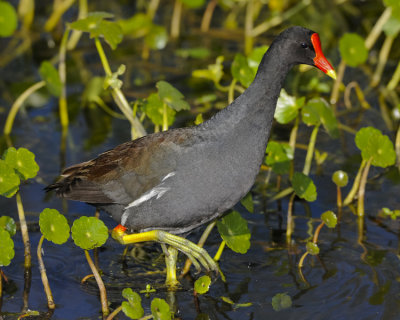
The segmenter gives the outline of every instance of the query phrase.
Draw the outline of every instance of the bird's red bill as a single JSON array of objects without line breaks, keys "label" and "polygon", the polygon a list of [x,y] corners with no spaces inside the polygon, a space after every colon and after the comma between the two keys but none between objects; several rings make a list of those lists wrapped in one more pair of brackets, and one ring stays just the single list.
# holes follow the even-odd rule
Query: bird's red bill
[{"label": "bird's red bill", "polygon": [[334,79],[336,79],[336,73],[335,71],[324,55],[322,51],[320,39],[318,34],[314,33],[311,37],[311,41],[313,45],[316,55],[314,59],[313,58],[315,66]]}]

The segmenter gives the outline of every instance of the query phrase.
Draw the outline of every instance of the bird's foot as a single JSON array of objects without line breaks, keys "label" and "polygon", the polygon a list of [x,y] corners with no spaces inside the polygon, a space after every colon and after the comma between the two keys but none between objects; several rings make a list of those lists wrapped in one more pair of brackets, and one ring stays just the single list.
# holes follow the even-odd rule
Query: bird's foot
[{"label": "bird's foot", "polygon": [[194,243],[182,237],[160,230],[156,230],[134,234],[125,234],[126,228],[120,225],[112,231],[112,237],[122,244],[127,244],[151,241],[163,243],[173,247],[182,252],[191,260],[198,271],[200,271],[202,266],[208,271],[213,271],[218,274],[219,271],[217,263],[210,257],[206,250],[200,247]]}]

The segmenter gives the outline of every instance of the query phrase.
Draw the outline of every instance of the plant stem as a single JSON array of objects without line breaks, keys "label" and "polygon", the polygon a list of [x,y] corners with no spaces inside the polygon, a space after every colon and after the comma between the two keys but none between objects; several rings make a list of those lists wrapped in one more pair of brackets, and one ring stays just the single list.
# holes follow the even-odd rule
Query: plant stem
[{"label": "plant stem", "polygon": [[298,264],[298,268],[301,269],[304,265],[304,261],[306,257],[309,253],[307,250],[301,257]]},{"label": "plant stem", "polygon": [[350,97],[351,89],[354,88],[356,93],[356,95],[363,109],[370,109],[371,107],[365,98],[365,97],[359,85],[356,81],[352,81],[346,86],[344,96],[344,102],[347,109],[352,109],[352,107]]},{"label": "plant stem", "polygon": [[182,11],[182,2],[179,0],[175,0],[174,5],[172,17],[171,26],[171,38],[178,38],[180,33],[180,23]]},{"label": "plant stem", "polygon": [[318,226],[315,231],[314,234],[313,239],[313,243],[316,244],[318,240],[319,234],[321,230],[325,223],[323,220]]},{"label": "plant stem", "polygon": [[205,12],[204,12],[201,24],[201,30],[202,32],[206,32],[209,30],[212,17],[214,11],[217,4],[217,0],[210,0],[212,1],[208,2]]},{"label": "plant stem", "polygon": [[25,217],[22,201],[19,190],[16,194],[16,200],[21,231],[23,241],[24,245],[24,252],[25,256],[24,265],[25,269],[30,269],[31,267],[31,257],[30,242],[29,238],[28,229]]},{"label": "plant stem", "polygon": [[100,296],[102,308],[102,312],[104,317],[108,315],[109,313],[107,298],[106,290],[103,282],[101,277],[92,260],[88,251],[89,250],[84,250],[86,258],[98,285],[100,293]]},{"label": "plant stem", "polygon": [[375,72],[372,77],[371,86],[374,87],[378,85],[380,81],[390,52],[393,42],[395,38],[393,35],[389,35],[391,36],[386,36],[385,40],[383,44],[379,53],[379,57],[377,66]]},{"label": "plant stem", "polygon": [[381,113],[382,118],[384,121],[389,131],[393,131],[394,129],[394,125],[392,119],[390,110],[387,105],[385,99],[385,95],[382,93],[380,93],[379,96],[379,106]]},{"label": "plant stem", "polygon": [[390,17],[392,12],[392,8],[391,7],[387,7],[382,14],[375,24],[365,41],[365,45],[368,50],[372,48],[379,36],[382,31],[384,24],[388,21]]},{"label": "plant stem", "polygon": [[290,147],[293,151],[293,158],[291,162],[290,163],[290,169],[289,176],[290,180],[293,176],[294,172],[294,161],[296,146],[297,135],[299,126],[300,116],[298,115],[295,120],[295,123],[292,129],[290,134],[289,145]]},{"label": "plant stem", "polygon": [[168,130],[168,126],[167,109],[167,104],[165,103],[163,103],[163,123],[162,130],[164,131]]},{"label": "plant stem", "polygon": [[338,100],[340,87],[342,83],[346,67],[346,64],[343,59],[339,64],[338,69],[337,79],[335,80],[330,99],[330,102],[333,106],[334,104],[334,110],[336,110],[335,104],[336,104]]},{"label": "plant stem", "polygon": [[[200,247],[203,247],[208,237],[215,225],[216,225],[217,221],[216,220],[212,222],[208,224],[208,225],[204,231],[197,245]],[[181,273],[181,277],[187,274],[192,264],[192,262],[190,259],[186,259],[186,261]]]},{"label": "plant stem", "polygon": [[151,0],[147,9],[147,14],[150,19],[153,20],[154,17],[156,12],[159,5],[160,0]]},{"label": "plant stem", "polygon": [[342,207],[342,194],[341,189],[338,185],[337,187],[337,206],[339,210],[340,211]]},{"label": "plant stem", "polygon": [[52,310],[53,309],[55,309],[55,305],[50,287],[46,272],[46,270],[42,257],[42,245],[44,240],[44,236],[42,235],[39,241],[39,243],[37,249],[37,253],[39,265],[39,269],[41,276],[42,281],[44,288],[45,293],[47,298],[48,308]]},{"label": "plant stem", "polygon": [[59,106],[60,120],[62,128],[66,129],[69,123],[67,103],[66,92],[66,57],[67,43],[70,30],[71,29],[67,28],[63,35],[60,47],[59,56],[59,65],[58,67],[59,75],[62,86],[61,94],[59,98]]},{"label": "plant stem", "polygon": [[310,138],[309,142],[304,166],[303,173],[304,174],[308,176],[310,172],[315,147],[316,141],[317,136],[320,124],[319,126],[319,124],[314,127],[312,132]]},{"label": "plant stem", "polygon": [[396,88],[400,80],[400,60],[393,75],[386,88],[387,90],[392,91]]},{"label": "plant stem", "polygon": [[24,91],[16,100],[11,107],[6,120],[5,126],[3,131],[5,135],[9,135],[11,133],[14,121],[17,114],[19,110],[27,98],[33,93],[42,88],[46,85],[45,81],[41,81],[37,83],[36,83]]},{"label": "plant stem", "polygon": [[[72,32],[71,36],[68,41],[67,45],[67,49],[69,50],[73,50],[76,46],[79,41],[83,31],[75,30],[75,28]],[[79,0],[79,10],[77,20],[83,19],[87,17],[88,11],[88,4],[87,0]]]},{"label": "plant stem", "polygon": [[362,160],[360,167],[356,176],[352,187],[350,191],[345,199],[343,203],[343,205],[349,205],[353,200],[358,190],[361,178],[362,172],[366,164],[366,160]]},{"label": "plant stem", "polygon": [[400,125],[399,125],[397,130],[395,142],[395,149],[397,161],[397,166],[400,171]]},{"label": "plant stem", "polygon": [[253,46],[254,39],[251,34],[252,34],[253,27],[254,7],[254,0],[249,0],[247,3],[246,9],[245,22],[245,27],[244,31],[245,35],[245,45],[244,43],[245,48],[244,49],[245,55],[249,55],[252,50]]},{"label": "plant stem", "polygon": [[228,104],[232,103],[234,99],[234,93],[235,87],[237,80],[235,79],[233,79],[230,86],[229,85],[228,98]]},{"label": "plant stem", "polygon": [[358,196],[357,215],[361,217],[363,217],[365,213],[364,210],[364,203],[365,189],[368,175],[372,160],[372,156],[367,162],[362,175],[360,182],[360,184]]},{"label": "plant stem", "polygon": [[286,239],[288,244],[290,243],[291,237],[292,234],[294,229],[293,212],[293,205],[295,197],[295,193],[293,193],[289,201],[288,208],[287,222]]},{"label": "plant stem", "polygon": [[[122,112],[131,124],[132,132],[132,138],[137,138],[146,135],[146,132],[142,125],[138,119],[132,115],[132,111],[124,95],[120,89],[112,86],[112,95],[114,100]],[[107,59],[100,41],[97,36],[95,39],[95,44],[101,61],[107,77],[112,77],[112,72]]]},{"label": "plant stem", "polygon": [[61,18],[64,13],[72,6],[75,1],[76,0],[65,0],[61,1],[55,2],[52,13],[48,20],[46,22],[44,28],[46,32],[49,32],[54,29],[54,28],[57,24]]},{"label": "plant stem", "polygon": [[122,305],[120,306],[113,311],[106,319],[107,320],[112,320],[122,309]]},{"label": "plant stem", "polygon": [[275,201],[284,197],[292,193],[293,192],[293,188],[291,187],[289,187],[281,191],[267,201],[270,202]]},{"label": "plant stem", "polygon": [[224,241],[222,241],[218,249],[218,250],[213,259],[216,261],[219,261],[221,257],[223,251],[226,244],[226,242]]}]

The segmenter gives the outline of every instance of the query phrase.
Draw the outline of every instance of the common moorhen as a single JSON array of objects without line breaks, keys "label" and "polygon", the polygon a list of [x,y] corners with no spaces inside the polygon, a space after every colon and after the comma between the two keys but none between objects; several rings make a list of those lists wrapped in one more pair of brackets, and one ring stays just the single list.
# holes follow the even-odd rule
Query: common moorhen
[{"label": "common moorhen", "polygon": [[106,211],[117,221],[136,234],[127,235],[123,230],[114,232],[122,243],[154,241],[168,244],[182,251],[194,261],[198,260],[206,269],[217,269],[216,264],[206,251],[193,243],[179,236],[173,235],[185,233],[222,215],[236,204],[252,187],[264,156],[278,98],[285,78],[290,69],[297,64],[305,64],[315,66],[333,78],[337,77],[335,71],[322,53],[319,35],[311,30],[296,26],[283,31],[272,43],[261,61],[256,77],[248,89],[227,107],[200,125],[151,134],[135,140],[124,143],[92,160],[72,166],[64,170],[59,181],[47,187],[46,190],[55,190],[58,196],[72,200],[86,202]]}]

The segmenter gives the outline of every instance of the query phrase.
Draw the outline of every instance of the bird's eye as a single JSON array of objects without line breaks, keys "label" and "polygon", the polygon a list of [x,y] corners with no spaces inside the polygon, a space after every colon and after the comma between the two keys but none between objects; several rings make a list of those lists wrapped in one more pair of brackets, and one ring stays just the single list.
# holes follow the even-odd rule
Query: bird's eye
[{"label": "bird's eye", "polygon": [[305,43],[301,43],[301,47],[304,48],[308,48],[308,45]]}]

